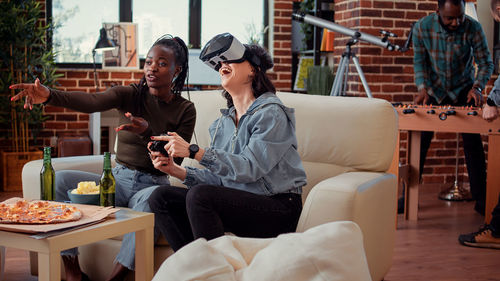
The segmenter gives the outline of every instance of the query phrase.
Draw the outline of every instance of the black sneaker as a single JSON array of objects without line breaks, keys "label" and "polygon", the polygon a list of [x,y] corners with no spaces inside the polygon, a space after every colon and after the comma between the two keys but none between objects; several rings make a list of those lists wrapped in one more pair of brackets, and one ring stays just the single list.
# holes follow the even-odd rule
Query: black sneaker
[{"label": "black sneaker", "polygon": [[476,232],[468,234],[464,234],[460,235],[458,239],[461,244],[466,246],[486,248],[500,249],[500,235],[493,234],[493,230],[490,225],[486,224]]}]

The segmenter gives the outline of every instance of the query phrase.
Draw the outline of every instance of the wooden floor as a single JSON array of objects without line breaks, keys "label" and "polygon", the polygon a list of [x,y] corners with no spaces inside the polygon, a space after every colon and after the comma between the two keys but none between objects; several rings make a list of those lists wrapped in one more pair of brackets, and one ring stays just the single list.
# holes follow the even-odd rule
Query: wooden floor
[{"label": "wooden floor", "polygon": [[465,247],[458,243],[458,235],[477,231],[484,222],[484,217],[473,211],[474,202],[451,202],[438,199],[440,186],[423,186],[420,191],[419,210],[419,220],[415,222],[406,221],[399,214],[397,227],[396,242],[392,267],[384,279],[388,281],[397,281],[402,280],[406,281],[421,280],[444,281],[473,281],[500,280],[500,250]]},{"label": "wooden floor", "polygon": [[[414,280],[437,281],[473,281],[500,280],[500,250],[471,248],[462,246],[458,243],[457,238],[460,233],[465,233],[476,231],[483,222],[483,217],[473,212],[473,202],[450,202],[437,199],[440,187],[434,186],[424,186],[421,190],[419,208],[419,221],[413,223],[403,220],[402,215],[398,216],[396,241],[393,264],[385,279],[387,281],[410,281]],[[7,247],[6,270],[3,280],[18,281],[27,281],[38,279],[29,275],[28,252]],[[15,193],[0,193],[0,201],[13,196],[20,196]]]}]

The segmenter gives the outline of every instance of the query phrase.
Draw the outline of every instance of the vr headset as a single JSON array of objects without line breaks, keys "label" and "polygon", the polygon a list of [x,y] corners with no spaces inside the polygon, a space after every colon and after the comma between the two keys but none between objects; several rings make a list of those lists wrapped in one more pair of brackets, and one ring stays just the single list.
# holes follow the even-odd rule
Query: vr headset
[{"label": "vr headset", "polygon": [[222,33],[214,37],[205,45],[200,54],[199,58],[206,64],[217,71],[220,69],[222,62],[231,63],[239,63],[246,60],[256,67],[260,67],[260,59],[249,51],[242,43],[229,33]]}]

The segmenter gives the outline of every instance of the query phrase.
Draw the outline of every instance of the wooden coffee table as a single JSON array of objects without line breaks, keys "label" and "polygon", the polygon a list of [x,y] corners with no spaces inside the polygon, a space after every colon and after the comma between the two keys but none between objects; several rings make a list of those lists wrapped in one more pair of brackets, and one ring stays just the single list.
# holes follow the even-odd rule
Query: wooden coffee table
[{"label": "wooden coffee table", "polygon": [[92,225],[68,231],[52,236],[46,238],[38,239],[33,238],[31,234],[27,234],[4,231],[0,231],[0,246],[4,246],[22,249],[38,253],[38,266],[39,274],[38,276],[40,281],[61,280],[61,261],[60,252],[63,250],[88,244],[129,233],[135,231],[135,280],[142,281],[148,281],[152,279],[153,275],[153,259],[154,243],[153,239],[154,215],[151,213],[137,212],[126,208],[119,208],[122,209],[102,222]]}]

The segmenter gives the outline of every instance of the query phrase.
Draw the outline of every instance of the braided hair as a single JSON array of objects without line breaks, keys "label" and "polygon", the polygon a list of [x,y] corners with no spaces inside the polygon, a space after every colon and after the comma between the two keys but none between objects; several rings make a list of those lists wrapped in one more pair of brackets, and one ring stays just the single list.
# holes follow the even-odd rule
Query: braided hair
[{"label": "braided hair", "polygon": [[[263,94],[267,92],[276,93],[275,87],[266,73],[267,70],[273,67],[274,64],[272,58],[264,48],[258,45],[254,44],[248,45],[244,44],[246,50],[260,59],[259,65],[255,65],[252,61],[248,60],[250,63],[254,71],[254,76],[253,76],[251,85],[253,94],[256,99]],[[226,99],[228,108],[232,107],[233,105],[232,97],[230,95],[225,89],[222,92],[223,97]]]},{"label": "braided hair", "polygon": [[[188,76],[188,49],[185,43],[182,39],[178,37],[174,37],[170,35],[164,35],[155,41],[151,48],[158,45],[161,45],[172,50],[174,54],[175,58],[175,65],[181,67],[181,71],[173,81],[172,86],[172,92],[176,95],[180,95],[183,88],[184,88],[184,84]],[[140,81],[138,86],[140,94],[146,93],[149,88],[147,85],[145,76],[143,76]]]}]

